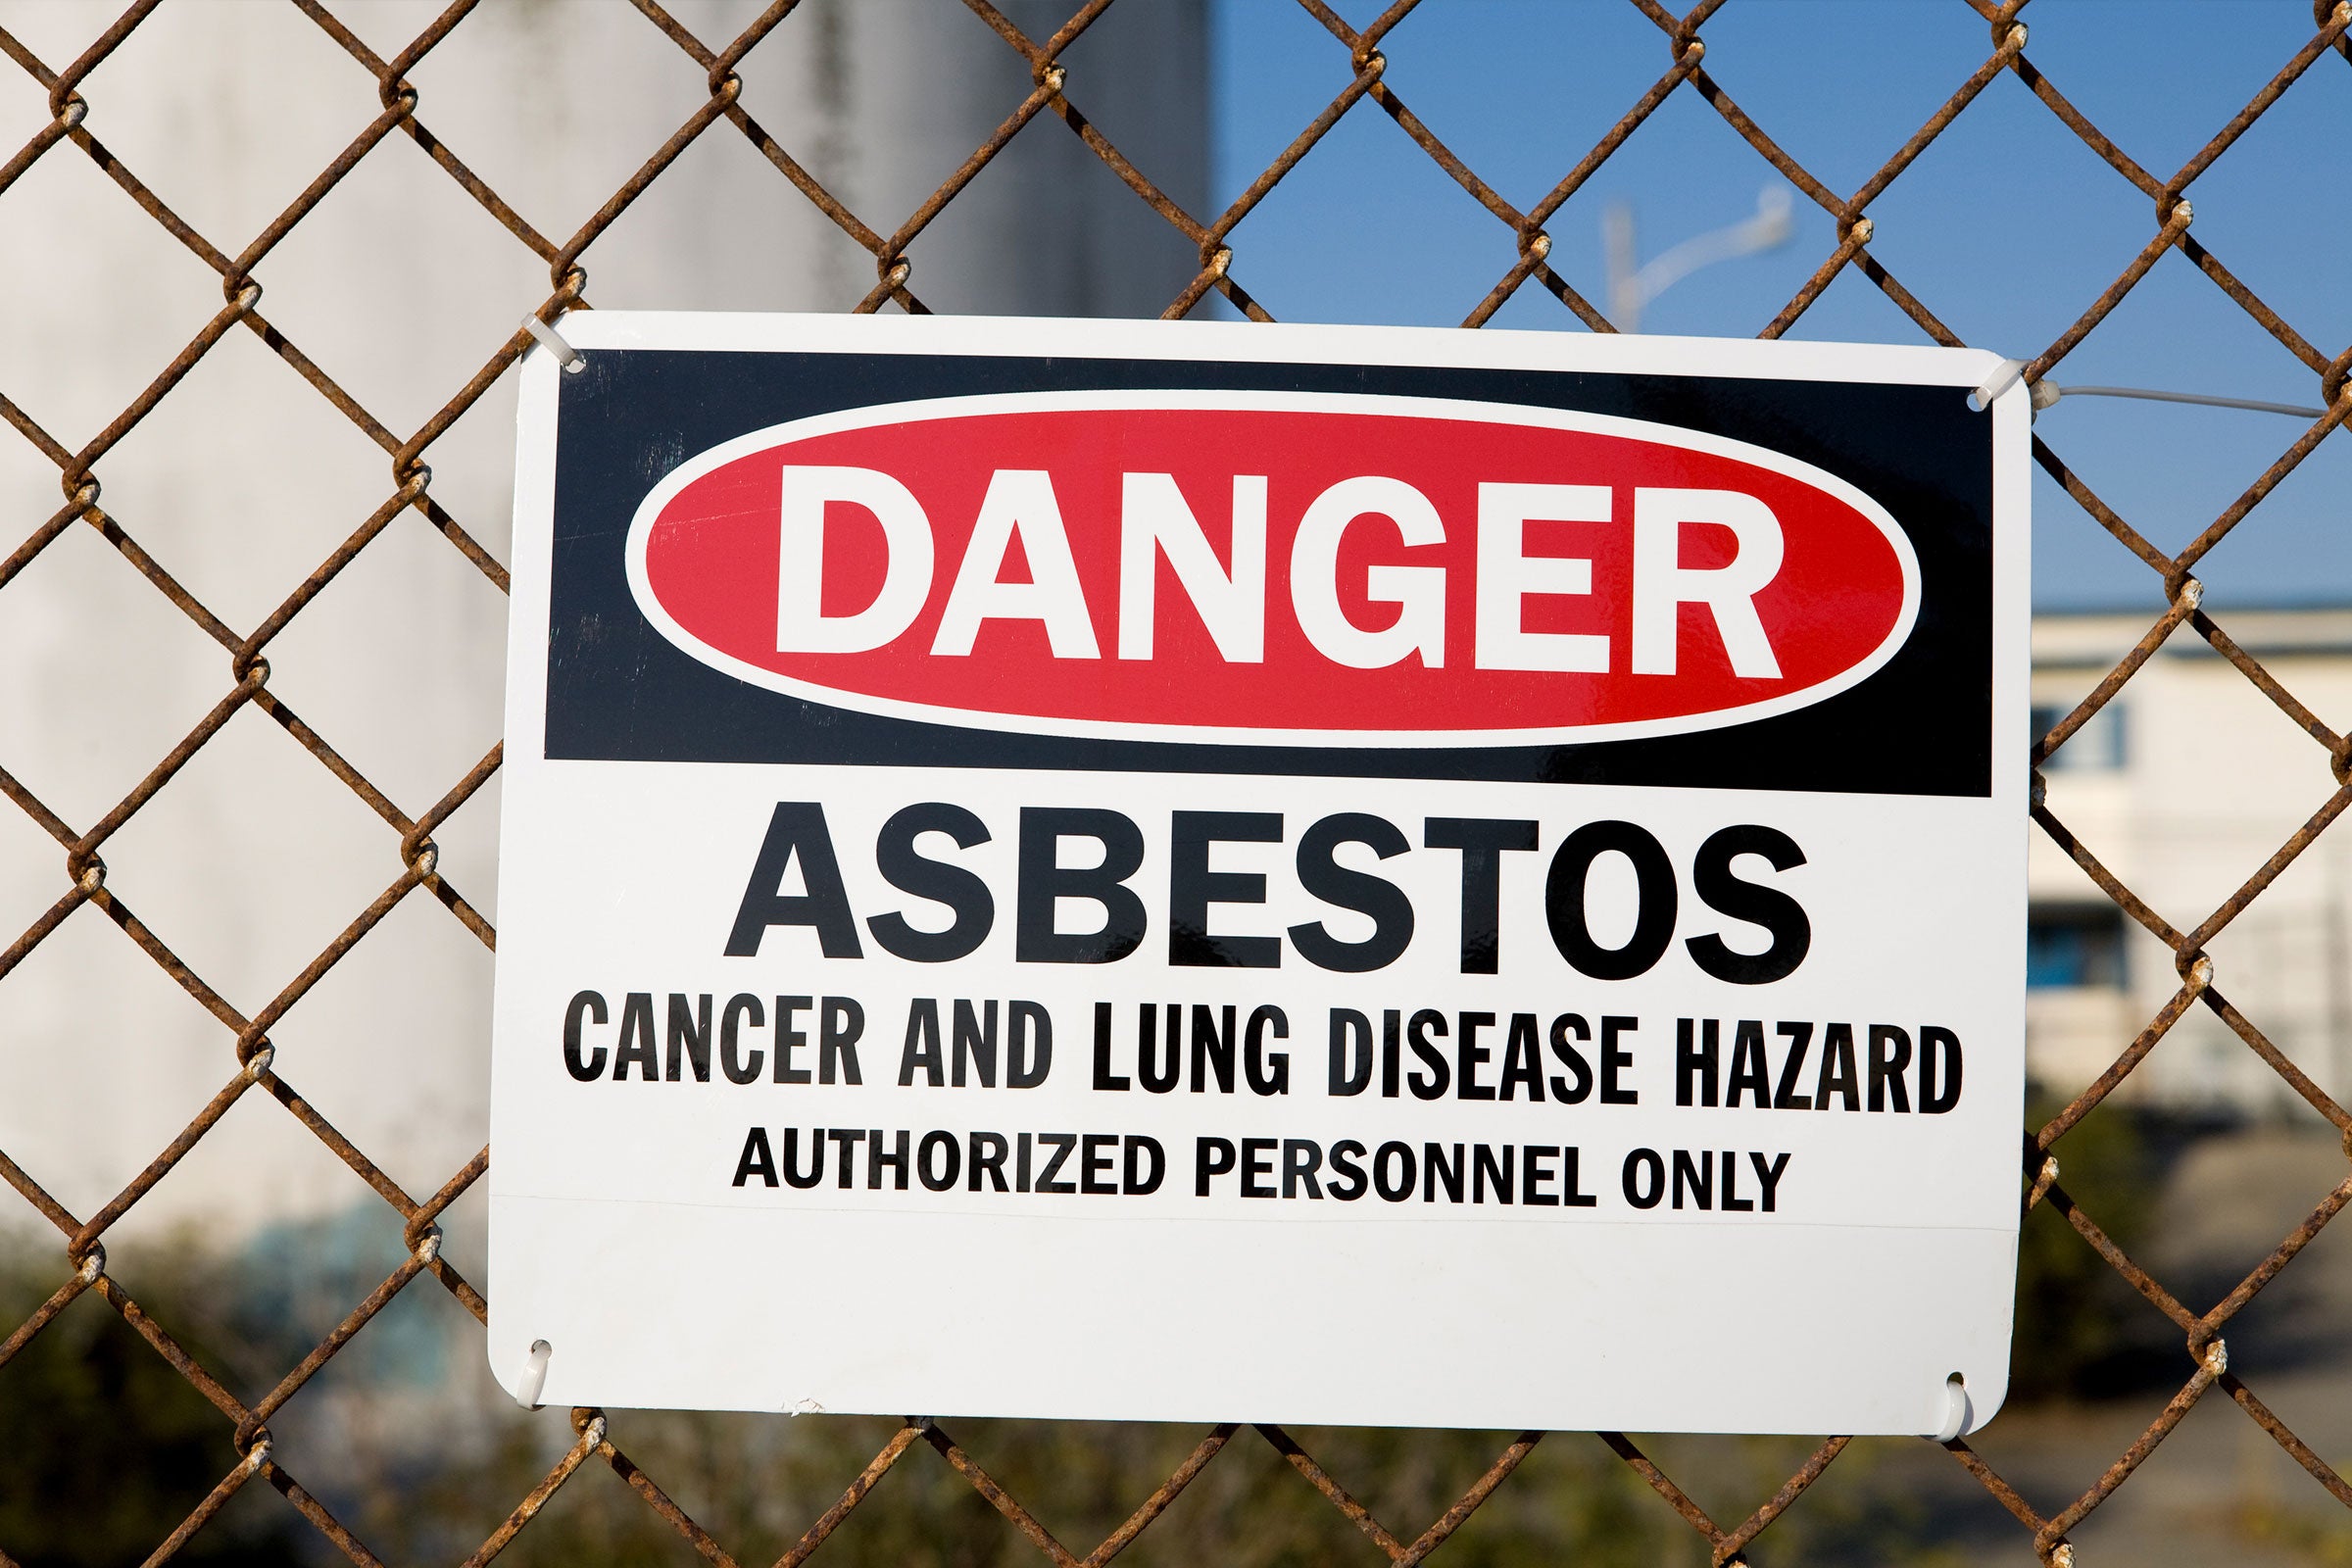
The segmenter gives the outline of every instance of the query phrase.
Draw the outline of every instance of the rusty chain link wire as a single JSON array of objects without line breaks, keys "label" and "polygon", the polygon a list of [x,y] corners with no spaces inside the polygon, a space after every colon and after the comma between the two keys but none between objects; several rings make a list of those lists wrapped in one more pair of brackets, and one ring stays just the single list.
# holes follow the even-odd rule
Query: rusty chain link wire
[{"label": "rusty chain link wire", "polygon": [[[2175,954],[2180,987],[2098,1079],[2024,1141],[2023,1207],[2050,1206],[2180,1334],[2189,1373],[2160,1414],[2080,1495],[2044,1511],[2000,1476],[1962,1439],[1941,1446],[2020,1525],[2044,1562],[2072,1563],[2070,1536],[2217,1387],[2347,1509],[2352,1487],[2230,1370],[2224,1331],[2352,1199],[2349,1174],[2235,1288],[2202,1310],[2177,1297],[2118,1247],[2064,1187],[2051,1147],[2129,1077],[2191,1008],[2206,1007],[2352,1145],[2351,1116],[2229,1000],[2207,949],[2352,803],[2352,739],[2324,723],[2201,608],[2195,565],[2352,414],[2352,346],[2332,353],[2300,334],[2191,234],[2190,186],[2328,54],[2352,64],[2352,0],[2316,0],[2314,32],[2252,99],[2169,178],[2148,171],[2087,119],[2030,58],[2024,0],[1966,0],[1990,29],[1985,59],[1858,188],[1842,197],[1793,159],[1708,73],[1703,28],[1725,0],[1677,16],[1653,0],[1627,0],[1659,30],[1660,75],[1533,208],[1521,212],[1466,165],[1385,80],[1384,39],[1418,2],[1399,0],[1359,30],[1320,0],[1298,0],[1353,68],[1346,86],[1221,214],[1187,213],[1090,122],[1060,57],[1115,1],[1090,0],[1051,36],[1031,38],[986,0],[964,2],[1028,67],[1032,88],[950,177],[887,232],[849,209],[742,107],[739,62],[791,16],[796,0],[776,0],[739,35],[714,46],[650,0],[631,3],[706,79],[707,99],[563,240],[531,224],[429,128],[408,74],[465,22],[478,0],[457,0],[390,60],[374,52],[320,0],[290,1],[373,79],[381,112],[258,234],[233,255],[176,214],[98,138],[106,116],[78,87],[161,4],[137,0],[75,60],[54,66],[0,29],[0,49],[46,91],[51,121],[0,167],[0,197],[41,159],[85,157],[220,280],[222,305],[137,395],[78,451],[58,440],[0,390],[0,416],[56,466],[64,502],[0,563],[0,589],[75,525],[87,525],[226,654],[226,688],[208,713],[102,818],[76,828],[0,765],[0,791],[63,848],[63,892],[0,956],[1,980],[82,906],[92,905],[230,1032],[235,1050],[219,1092],[124,1189],[92,1214],[72,1213],[0,1149],[0,1175],[64,1238],[62,1282],[0,1345],[3,1366],[83,1293],[95,1294],[220,1412],[243,1457],[148,1559],[165,1562],[258,1477],[355,1563],[375,1565],[376,1555],[297,1480],[271,1442],[270,1418],[401,1293],[426,1277],[484,1321],[484,1297],[439,1254],[438,1217],[485,1174],[487,1148],[423,1198],[406,1191],[275,1071],[270,1030],[396,907],[421,891],[488,948],[493,927],[439,869],[433,831],[497,773],[497,746],[413,817],[270,689],[269,645],[405,511],[418,514],[502,592],[507,571],[431,494],[427,453],[533,344],[518,329],[423,424],[404,434],[368,411],[270,319],[256,270],[381,140],[405,135],[549,270],[539,320],[590,306],[583,257],[698,138],[739,134],[798,192],[874,259],[875,283],[854,309],[924,312],[914,261],[926,228],[1015,137],[1058,134],[1032,122],[1055,119],[1199,252],[1199,270],[1162,314],[1182,318],[1217,293],[1253,320],[1270,317],[1244,286],[1231,233],[1347,115],[1382,113],[1515,237],[1517,259],[1462,321],[1476,328],[1532,281],[1594,331],[1611,323],[1550,266],[1547,223],[1645,121],[1678,92],[1693,94],[1836,223],[1837,245],[1759,335],[1784,335],[1848,269],[1862,274],[1937,344],[1963,341],[1871,253],[1872,206],[2002,72],[2011,73],[2089,150],[2151,202],[2146,241],[2132,261],[2021,373],[2040,383],[2170,251],[2177,250],[2314,375],[2325,412],[2178,555],[2165,555],[2036,439],[2035,460],[2082,509],[2161,578],[2169,607],[2120,663],[2033,751],[2037,769],[2182,628],[2202,639],[2328,753],[2339,788],[2232,895],[2185,931],[2133,893],[2049,810],[2034,773],[2034,819],[2119,906]],[[109,1271],[104,1235],[245,1098],[273,1099],[399,1214],[409,1256],[264,1396],[247,1404],[215,1378]],[[255,1014],[240,1013],[109,887],[103,848],[247,706],[261,710],[385,823],[397,869],[381,892]],[[225,622],[160,564],[101,503],[101,464],[222,339],[249,331],[387,456],[382,503],[250,632]],[[1215,1427],[1109,1537],[1083,1553],[1066,1546],[937,1424],[910,1418],[779,1560],[787,1568],[812,1556],[887,1472],[923,1447],[953,1469],[1053,1564],[1097,1568],[1124,1551],[1239,1434]],[[604,1412],[576,1409],[565,1453],[466,1561],[490,1562],[585,1464],[606,1464],[709,1561],[732,1565],[730,1552],[626,1455]],[[1502,1485],[1544,1434],[1522,1434],[1445,1513],[1409,1539],[1392,1532],[1281,1428],[1258,1427],[1260,1437],[1394,1564],[1420,1563]],[[1744,1519],[1713,1518],[1623,1434],[1600,1440],[1699,1536],[1717,1564],[1733,1563],[1831,1467],[1848,1441],[1832,1437]]]}]

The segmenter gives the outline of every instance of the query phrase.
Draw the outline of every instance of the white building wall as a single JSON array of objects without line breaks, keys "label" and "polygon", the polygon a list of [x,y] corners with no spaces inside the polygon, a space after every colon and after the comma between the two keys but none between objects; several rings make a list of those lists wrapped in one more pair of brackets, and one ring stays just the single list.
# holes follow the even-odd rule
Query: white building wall
[{"label": "white building wall", "polygon": [[[103,852],[110,889],[237,1009],[256,1013],[399,873],[398,837],[266,715],[246,709]],[[240,325],[95,470],[118,525],[239,634],[257,626],[393,489],[389,457]],[[402,133],[385,138],[256,270],[262,316],[395,433],[416,430],[550,293],[550,272]],[[291,5],[166,5],[82,84],[87,130],[212,244],[237,254],[380,112],[369,74]],[[118,1193],[235,1071],[230,1036],[96,909],[84,906],[0,983],[0,1144],[63,1203],[85,1217]],[[421,123],[560,245],[706,100],[705,72],[622,0],[499,0],[474,12],[413,72]],[[142,579],[96,530],[77,523],[0,592],[0,763],[77,831],[97,821],[233,686],[229,655]],[[505,598],[415,513],[405,514],[270,648],[270,689],[412,816],[422,812],[499,739]],[[744,107],[864,222],[890,233],[1031,90],[1028,64],[953,0],[808,0],[741,63]],[[7,192],[0,235],[0,390],[70,449],[88,443],[222,306],[220,276],[157,225],[79,150],[56,148]],[[416,1196],[428,1195],[484,1143],[489,954],[426,895],[413,896],[270,1031],[282,1077]],[[938,311],[1154,315],[1195,273],[1196,248],[1133,196],[1048,110],[907,250],[915,294]],[[874,285],[876,265],[726,122],[712,126],[585,256],[589,301],[603,307],[844,311]],[[1199,0],[1119,6],[1064,55],[1068,95],[1152,179],[1195,214],[1206,201],[1205,13]],[[253,1094],[132,1213],[127,1228],[184,1223],[228,1230],[368,1202],[367,1189],[283,1109]],[[433,496],[497,557],[508,553],[514,380],[510,375],[429,451]],[[0,950],[66,891],[63,851],[22,811],[0,801]],[[73,61],[122,9],[110,0],[12,0],[4,23],[53,69]],[[59,469],[30,443],[0,427],[0,556],[60,506]],[[444,874],[495,917],[495,782],[438,834]],[[438,0],[368,0],[330,7],[388,59],[442,9]],[[0,70],[0,142],[13,152],[50,119],[43,90],[13,65]],[[684,0],[669,9],[715,50],[760,11],[753,0]],[[1068,14],[1058,0],[1014,0],[1004,9],[1040,40]],[[31,1222],[31,1211],[0,1193],[0,1227]]]},{"label": "white building wall", "polygon": [[[2100,861],[2180,932],[2201,924],[2330,799],[2337,787],[2327,750],[2185,626],[2122,690],[2108,715],[2061,749],[2046,771],[2048,807]],[[2338,1097],[2352,1089],[2352,840],[2340,828],[2324,834],[2208,947],[2217,990],[2316,1082]],[[2034,989],[2028,998],[2032,1067],[2045,1084],[2070,1096],[2107,1067],[2180,986],[2172,952],[2136,926],[2125,928],[2123,985]],[[2171,1104],[2265,1111],[2289,1104],[2292,1092],[2210,1008],[2197,1005],[2170,1033],[2121,1092]],[[2352,722],[2352,610],[2223,612],[2224,627],[2324,722]],[[2087,694],[2149,625],[2152,616],[2040,616],[2035,625],[2034,703],[2065,712]],[[2030,890],[2036,906],[2105,903],[2105,895],[2054,843],[2036,829],[2030,856]]]}]

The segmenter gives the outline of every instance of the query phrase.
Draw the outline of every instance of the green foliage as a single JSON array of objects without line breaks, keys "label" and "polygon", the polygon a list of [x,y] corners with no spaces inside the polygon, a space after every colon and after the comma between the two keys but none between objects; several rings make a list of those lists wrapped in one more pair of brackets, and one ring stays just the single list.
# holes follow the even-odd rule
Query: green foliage
[{"label": "green foliage", "polygon": [[[230,1423],[93,1292],[85,1291],[0,1369],[0,1549],[27,1568],[94,1568],[142,1561],[238,1462]],[[190,1563],[232,1562],[264,1568],[298,1562],[288,1527],[300,1522],[274,1494],[250,1499],[267,1507],[235,1506],[191,1541],[179,1559]],[[183,1249],[157,1247],[140,1293],[178,1340],[208,1365],[215,1365],[202,1322],[170,1309],[170,1304],[202,1302],[211,1292]],[[72,1275],[60,1248],[36,1249],[0,1238],[0,1327],[12,1332]]]},{"label": "green foliage", "polygon": [[[551,1469],[572,1436],[560,1411],[524,1414],[491,1385],[472,1321],[422,1286],[401,1296],[271,1422],[291,1470],[389,1563],[458,1562],[473,1551]],[[97,1298],[85,1294],[0,1371],[0,1548],[28,1568],[140,1562],[235,1464],[228,1423]],[[397,1226],[372,1209],[257,1236],[233,1256],[153,1240],[124,1245],[113,1266],[134,1296],[239,1397],[257,1398],[399,1260]],[[747,1564],[775,1560],[839,1497],[898,1428],[888,1417],[726,1414],[615,1410],[614,1433],[643,1473]],[[1704,1568],[1705,1543],[1593,1436],[1550,1434],[1443,1548],[1449,1568]],[[1757,1563],[1944,1565],[2010,1526],[1933,1447],[1909,1439],[1858,1442],[1750,1553]],[[1295,1568],[1383,1560],[1380,1551],[1261,1436],[1246,1426],[1120,1559],[1136,1568]],[[942,1421],[967,1454],[1066,1544],[1082,1553],[1116,1530],[1204,1436],[1197,1426],[959,1419]],[[2027,1226],[2016,1387],[2105,1392],[2145,1344],[2178,1358],[2178,1340],[2053,1211]],[[918,1441],[822,1548],[816,1568],[1028,1568],[1038,1552],[944,1457]],[[1454,1504],[1515,1434],[1299,1428],[1296,1440],[1388,1528],[1409,1542]],[[517,1568],[691,1568],[701,1557],[621,1474],[592,1458],[499,1559]],[[2146,1228],[2161,1130],[2108,1106],[2061,1145],[2066,1188],[2128,1246]],[[1786,1482],[1817,1440],[1684,1436],[1638,1441],[1718,1521],[1739,1521]],[[325,1565],[343,1560],[265,1483],[253,1484],[187,1545],[182,1561]],[[0,1334],[14,1329],[68,1277],[60,1247],[0,1241]],[[1522,1323],[1455,1325],[1451,1333],[1547,1332],[1540,1309]],[[1397,1353],[1444,1356],[1443,1332]],[[1312,1333],[1270,1314],[1260,1331]],[[953,1332],[954,1300],[941,1298],[942,1332]]]},{"label": "green foliage", "polygon": [[[2056,1203],[2045,1200],[2027,1216],[2022,1228],[2011,1377],[2012,1401],[2107,1396],[2188,1375],[2178,1331],[2098,1253]],[[2172,1130],[2132,1105],[2101,1104],[2062,1138],[2052,1152],[2062,1167],[2058,1187],[2117,1246],[2132,1255],[2147,1239]],[[2029,1107],[2029,1125],[2041,1126],[2059,1106],[2038,1102]]]},{"label": "green foliage", "polygon": [[[632,1411],[614,1417],[628,1454],[745,1562],[774,1560],[817,1518],[891,1438],[896,1421],[861,1417],[773,1417]],[[1461,1568],[1495,1568],[1569,1560],[1598,1568],[1705,1563],[1700,1540],[1592,1437],[1552,1435],[1446,1547],[1445,1560]],[[1222,1568],[1297,1568],[1382,1560],[1377,1549],[1257,1433],[1246,1427],[1120,1559],[1142,1568],[1216,1563]],[[941,1422],[970,1458],[1080,1554],[1112,1532],[1184,1459],[1205,1431],[1188,1426],[963,1419]],[[823,1568],[1029,1568],[1038,1551],[940,1456],[921,1443],[906,1453],[814,1559]],[[1511,1442],[1512,1434],[1303,1429],[1294,1436],[1384,1523],[1408,1541],[1442,1515]],[[589,1561],[625,1568],[696,1562],[688,1544],[601,1462],[577,1473],[500,1561],[550,1568]],[[412,1503],[410,1515],[475,1518],[485,1532],[552,1463],[543,1424],[533,1422],[477,1463],[444,1470]],[[426,1541],[394,1537],[375,1543],[393,1559],[416,1556]]]}]

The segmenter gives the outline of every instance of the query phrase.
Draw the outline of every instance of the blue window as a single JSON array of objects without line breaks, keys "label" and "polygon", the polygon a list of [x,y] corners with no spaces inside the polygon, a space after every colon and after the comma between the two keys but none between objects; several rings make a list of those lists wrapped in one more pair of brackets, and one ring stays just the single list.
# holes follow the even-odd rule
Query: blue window
[{"label": "blue window", "polygon": [[[2109,771],[2124,767],[2127,758],[2126,712],[2120,698],[2102,707],[2043,763],[2043,771]],[[2030,710],[2032,737],[2036,744],[2074,710],[2069,706],[2035,704]]]},{"label": "blue window", "polygon": [[2123,956],[2124,913],[2112,904],[2036,904],[2029,908],[2027,940],[2027,983],[2030,988],[2122,987],[2125,978]]}]

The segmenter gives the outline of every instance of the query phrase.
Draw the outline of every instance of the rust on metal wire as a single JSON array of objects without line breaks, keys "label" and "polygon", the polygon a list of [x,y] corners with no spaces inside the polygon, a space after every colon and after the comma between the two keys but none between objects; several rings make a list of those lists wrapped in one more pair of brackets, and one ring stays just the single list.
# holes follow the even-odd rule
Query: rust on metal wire
[{"label": "rust on metal wire", "polygon": [[[1848,196],[1815,175],[1716,79],[1703,30],[1725,0],[1676,14],[1655,0],[1627,1],[1661,35],[1664,71],[1523,211],[1426,122],[1390,78],[1388,49],[1419,0],[1396,0],[1359,30],[1323,0],[1296,0],[1328,35],[1347,81],[1221,212],[1189,212],[1083,110],[1090,84],[1063,57],[1119,0],[1087,0],[1047,37],[1033,37],[988,0],[964,4],[1026,68],[1028,88],[948,178],[901,217],[856,213],[742,106],[744,65],[756,46],[790,24],[797,0],[775,0],[730,40],[706,41],[655,0],[631,3],[702,83],[703,99],[602,203],[564,227],[529,220],[429,124],[410,74],[463,27],[478,0],[456,0],[387,60],[320,0],[287,1],[358,69],[351,84],[376,107],[314,178],[248,238],[201,233],[105,143],[106,104],[81,88],[161,3],[136,0],[73,60],[55,67],[1,27],[0,50],[44,94],[49,120],[0,162],[0,198],[42,160],[84,158],[220,281],[222,304],[84,446],[69,448],[0,389],[0,419],[56,470],[65,503],[0,558],[0,590],[75,526],[84,525],[223,654],[220,698],[113,806],[79,828],[0,764],[0,790],[60,851],[56,899],[0,951],[0,983],[82,906],[90,904],[221,1026],[226,1081],[125,1187],[85,1219],[75,1216],[0,1148],[0,1179],[59,1235],[59,1275],[53,1293],[0,1340],[3,1367],[83,1295],[95,1295],[219,1412],[241,1457],[147,1559],[167,1563],[257,1477],[355,1564],[378,1558],[282,1465],[267,1422],[401,1294],[429,1279],[481,1323],[484,1296],[439,1254],[438,1218],[487,1172],[485,1148],[419,1201],[374,1162],[279,1073],[269,1031],[399,906],[421,893],[489,949],[493,926],[441,872],[433,832],[498,774],[504,748],[491,749],[413,816],[269,686],[268,649],[406,513],[414,513],[503,593],[507,568],[432,493],[427,454],[519,361],[533,340],[516,330],[411,431],[389,424],[323,370],[263,308],[266,262],[381,142],[404,136],[549,272],[549,294],[516,303],[542,321],[591,305],[586,263],[598,240],[702,137],[739,135],[787,186],[873,259],[876,282],[850,308],[920,313],[918,255],[931,224],[1016,138],[1071,133],[1129,192],[1198,251],[1199,269],[1162,314],[1182,318],[1216,294],[1251,320],[1272,318],[1244,283],[1251,259],[1237,229],[1348,115],[1381,115],[1509,237],[1516,260],[1465,312],[1464,326],[1482,326],[1532,282],[1592,331],[1616,326],[1551,265],[1550,222],[1651,117],[1686,93],[1834,221],[1837,242],[1760,335],[1784,335],[1849,272],[1877,290],[1935,343],[1964,341],[1870,249],[1879,227],[1870,210],[2005,73],[2153,211],[2123,269],[2023,370],[2029,383],[2046,379],[2172,251],[2314,375],[2325,412],[2180,552],[2168,554],[2106,503],[2039,437],[2033,453],[2050,479],[2149,570],[2167,606],[2125,658],[2034,746],[2031,766],[2042,767],[2185,626],[2309,737],[2338,787],[2225,902],[2182,928],[2133,892],[2034,793],[2034,820],[2124,912],[2174,952],[2183,983],[2104,1071],[2023,1142],[2024,1207],[2046,1204],[2181,1335],[2191,1374],[2151,1424],[2078,1495],[2045,1513],[1958,1438],[1940,1446],[2023,1529],[2045,1562],[2072,1563],[2069,1539],[2216,1386],[2337,1502],[2352,1509],[2352,1486],[2230,1370],[2222,1330],[2352,1201],[2352,1176],[2334,1188],[2227,1296],[2198,1312],[2128,1255],[2063,1187],[2053,1146],[2129,1079],[2190,1009],[2203,1006],[2352,1144],[2352,1116],[2224,995],[2205,948],[2352,806],[2352,746],[2206,610],[2192,570],[2352,416],[2352,345],[2333,353],[2303,335],[2191,231],[2193,185],[2330,54],[2352,63],[2352,0],[2313,0],[2313,30],[2244,106],[2167,177],[2152,172],[2087,116],[2032,58],[2026,0],[1963,0],[1988,27],[1990,51]],[[367,1183],[399,1219],[408,1255],[255,1403],[245,1405],[109,1272],[105,1235],[257,1088]],[[103,850],[247,708],[262,715],[388,828],[384,888],[252,1015],[233,1006],[108,886]],[[247,332],[387,458],[381,501],[249,630],[226,622],[141,545],[134,526],[99,505],[104,461],[229,334]],[[933,1422],[907,1419],[782,1556],[779,1568],[808,1561],[891,1470],[921,1446],[970,1486],[1049,1563],[1101,1568],[1131,1545],[1229,1445],[1238,1427],[1214,1427],[1106,1539],[1081,1556]],[[605,1413],[573,1410],[574,1442],[470,1555],[467,1568],[493,1561],[586,1464],[601,1461],[709,1562],[736,1560],[617,1445]],[[1279,1426],[1257,1433],[1389,1562],[1421,1563],[1501,1488],[1544,1434],[1521,1434],[1450,1507],[1408,1542],[1391,1531]],[[1702,1541],[1715,1564],[1734,1563],[1827,1472],[1848,1441],[1833,1436],[1738,1526],[1720,1526],[1626,1435],[1597,1436]]]}]

